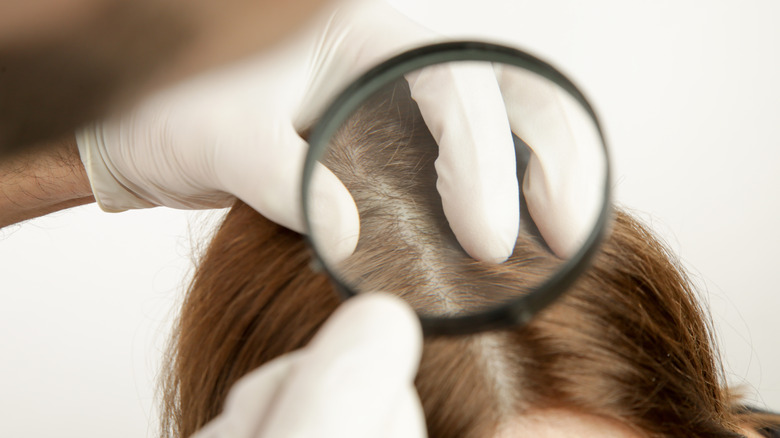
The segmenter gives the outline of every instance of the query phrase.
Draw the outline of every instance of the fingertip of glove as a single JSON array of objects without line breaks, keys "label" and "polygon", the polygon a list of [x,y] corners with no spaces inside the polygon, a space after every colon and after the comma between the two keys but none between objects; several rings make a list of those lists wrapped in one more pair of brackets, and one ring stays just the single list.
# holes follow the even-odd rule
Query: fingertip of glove
[{"label": "fingertip of glove", "polygon": [[514,247],[514,240],[516,240],[516,236],[512,240],[513,244],[508,244],[509,239],[498,236],[494,236],[486,238],[483,232],[480,236],[470,236],[459,241],[466,252],[473,258],[480,261],[493,264],[500,264],[506,261],[512,254]]},{"label": "fingertip of glove", "polygon": [[370,326],[376,328],[378,335],[392,334],[394,338],[402,337],[414,344],[420,337],[420,325],[419,320],[413,309],[403,300],[395,296],[385,293],[379,293],[375,292],[361,295],[345,303],[342,310],[349,318],[358,315]]},{"label": "fingertip of glove", "polygon": [[316,337],[313,345],[314,349],[327,354],[337,351],[343,354],[347,352],[357,353],[372,362],[387,365],[387,361],[394,363],[402,369],[409,369],[414,375],[422,350],[422,333],[419,319],[410,306],[399,298],[383,293],[368,293],[349,300],[338,309]]},{"label": "fingertip of glove", "polygon": [[467,214],[463,214],[464,209],[459,209],[462,214],[447,214],[448,221],[460,245],[472,258],[486,263],[499,264],[504,262],[512,255],[519,232],[519,212],[513,212],[511,208],[504,211],[484,211],[473,209]]}]

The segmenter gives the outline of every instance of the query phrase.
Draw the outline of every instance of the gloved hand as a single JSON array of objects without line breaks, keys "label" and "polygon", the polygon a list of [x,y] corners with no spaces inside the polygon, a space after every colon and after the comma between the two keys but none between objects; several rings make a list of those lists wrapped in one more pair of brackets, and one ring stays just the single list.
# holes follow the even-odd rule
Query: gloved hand
[{"label": "gloved hand", "polygon": [[398,298],[382,294],[366,294],[347,301],[330,318],[307,347],[279,358],[252,372],[237,382],[231,390],[222,413],[192,437],[194,438],[334,437],[345,438],[383,437],[414,438],[427,436],[421,405],[413,384],[421,354],[422,336],[418,318],[410,307]]},{"label": "gloved hand", "polygon": [[[147,99],[130,114],[90,126],[77,134],[79,148],[99,204],[107,212],[161,205],[179,208],[210,208],[227,206],[235,195],[266,217],[298,232],[304,231],[300,200],[301,173],[307,145],[298,133],[309,127],[335,94],[364,71],[381,60],[415,46],[435,41],[435,35],[379,0],[339,3],[324,13],[309,30],[271,51],[229,68],[207,74]],[[508,117],[502,95],[505,88],[522,93],[525,84],[506,78],[499,83],[491,67],[436,66],[407,76],[412,94],[440,148],[437,185],[448,221],[464,249],[477,259],[500,263],[511,255],[519,228],[518,186],[511,131],[523,123]],[[533,217],[547,240],[578,233],[576,195],[583,182],[554,169],[558,162],[567,157],[566,148],[577,148],[576,144],[562,143],[563,151],[557,149],[538,161],[527,180],[536,181],[537,193],[552,196],[542,200]],[[353,200],[340,182],[326,169],[316,184],[315,227],[329,232],[321,247],[331,250],[327,257],[337,260],[352,254],[359,235],[359,220]]]},{"label": "gloved hand", "polygon": [[[380,0],[337,3],[334,9],[323,13],[316,25],[286,44],[243,63],[193,79],[145,100],[128,115],[89,126],[76,135],[97,201],[104,210],[113,211],[162,205],[178,208],[210,208],[230,205],[234,194],[268,218],[299,233],[304,229],[300,204],[301,172],[307,145],[297,132],[310,126],[333,96],[352,80],[380,60],[436,38],[430,31],[416,24]],[[441,148],[439,189],[454,230],[469,253],[483,260],[502,261],[511,253],[518,230],[518,201],[513,149],[501,97],[491,72],[460,72],[455,70],[416,80],[416,94],[439,86],[448,99],[439,101],[434,97],[420,104],[433,129],[437,130]],[[351,253],[357,241],[359,223],[354,203],[345,188],[332,174],[316,184],[322,214],[314,215],[331,234],[336,259]],[[467,92],[475,80],[484,82],[492,92],[484,97]],[[451,89],[462,90],[452,98]],[[462,136],[471,127],[472,136]]]}]

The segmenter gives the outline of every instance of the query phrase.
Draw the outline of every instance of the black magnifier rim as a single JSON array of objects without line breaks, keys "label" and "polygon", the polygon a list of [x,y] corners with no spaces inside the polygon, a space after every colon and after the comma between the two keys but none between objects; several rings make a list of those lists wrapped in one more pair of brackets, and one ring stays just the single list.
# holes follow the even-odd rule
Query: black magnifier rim
[{"label": "black magnifier rim", "polygon": [[533,291],[508,303],[473,314],[443,318],[418,315],[425,335],[461,335],[527,324],[537,313],[560,297],[588,267],[605,236],[612,213],[611,204],[611,171],[607,143],[599,120],[593,108],[580,90],[565,76],[551,65],[521,50],[491,43],[475,41],[455,41],[424,46],[410,50],[387,60],[371,69],[348,86],[329,106],[311,132],[309,139],[309,149],[304,166],[301,196],[308,242],[322,268],[331,278],[339,292],[347,299],[358,294],[342,282],[321,258],[311,237],[310,208],[307,192],[317,160],[328,146],[330,138],[347,118],[369,97],[389,83],[412,71],[435,64],[456,61],[484,61],[513,65],[535,73],[551,81],[565,90],[585,108],[595,124],[603,146],[606,159],[606,170],[603,202],[595,226],[579,251],[566,261],[562,269]]}]

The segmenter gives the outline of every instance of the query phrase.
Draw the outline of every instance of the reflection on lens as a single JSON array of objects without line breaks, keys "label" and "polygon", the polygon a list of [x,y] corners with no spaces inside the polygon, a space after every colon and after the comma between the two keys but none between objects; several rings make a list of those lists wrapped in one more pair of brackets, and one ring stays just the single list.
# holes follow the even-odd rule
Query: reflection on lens
[{"label": "reflection on lens", "polygon": [[[543,293],[552,296],[559,292],[544,289],[585,260],[582,253],[595,243],[607,201],[608,163],[596,120],[574,95],[549,79],[520,66],[471,60],[449,62],[448,69],[461,63],[471,68],[476,64],[495,72],[509,120],[519,189],[519,233],[511,258],[500,264],[479,261],[469,256],[459,243],[445,215],[436,185],[439,148],[409,88],[422,70],[408,71],[390,78],[351,105],[319,145],[314,145],[309,159],[321,163],[341,180],[356,202],[360,218],[360,233],[354,253],[345,258],[334,259],[326,256],[333,240],[332,233],[311,226],[310,239],[329,272],[348,294],[381,291],[401,296],[426,320],[465,320],[473,316],[498,315],[502,309],[511,309],[517,318],[518,306],[543,307],[545,299],[523,300]],[[315,185],[323,166],[310,166],[311,184]],[[490,324],[461,331],[479,330]],[[457,93],[447,89],[436,92]],[[310,206],[314,199],[304,199]],[[437,65],[422,68],[441,68]]]}]

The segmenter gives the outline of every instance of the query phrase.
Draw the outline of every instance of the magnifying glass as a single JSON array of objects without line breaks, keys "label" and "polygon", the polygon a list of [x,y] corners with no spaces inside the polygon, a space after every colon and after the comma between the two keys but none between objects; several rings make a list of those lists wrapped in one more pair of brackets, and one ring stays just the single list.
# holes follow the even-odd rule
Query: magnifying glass
[{"label": "magnifying glass", "polygon": [[[356,80],[333,101],[309,136],[310,146],[304,169],[302,199],[309,242],[317,260],[345,299],[358,294],[381,291],[400,295],[416,309],[426,335],[466,334],[524,324],[563,294],[587,268],[605,234],[610,217],[610,167],[605,140],[594,110],[577,87],[554,67],[518,49],[482,42],[451,42],[417,48],[383,62]],[[436,187],[438,147],[410,91],[410,78],[441,68],[493,70],[501,87],[501,93],[511,122],[519,189],[520,221],[519,236],[510,260],[498,265],[472,259],[460,246],[444,214]],[[356,249],[347,259],[335,260],[327,255],[332,241],[325,230],[317,230],[317,217],[312,217],[318,174],[325,167],[343,182],[357,204],[361,228]],[[580,229],[552,236],[545,221],[557,208],[556,202],[577,203],[576,221]],[[553,181],[564,172],[575,172],[581,185],[573,191],[577,199],[568,199],[554,187],[540,187],[538,181]]]}]

